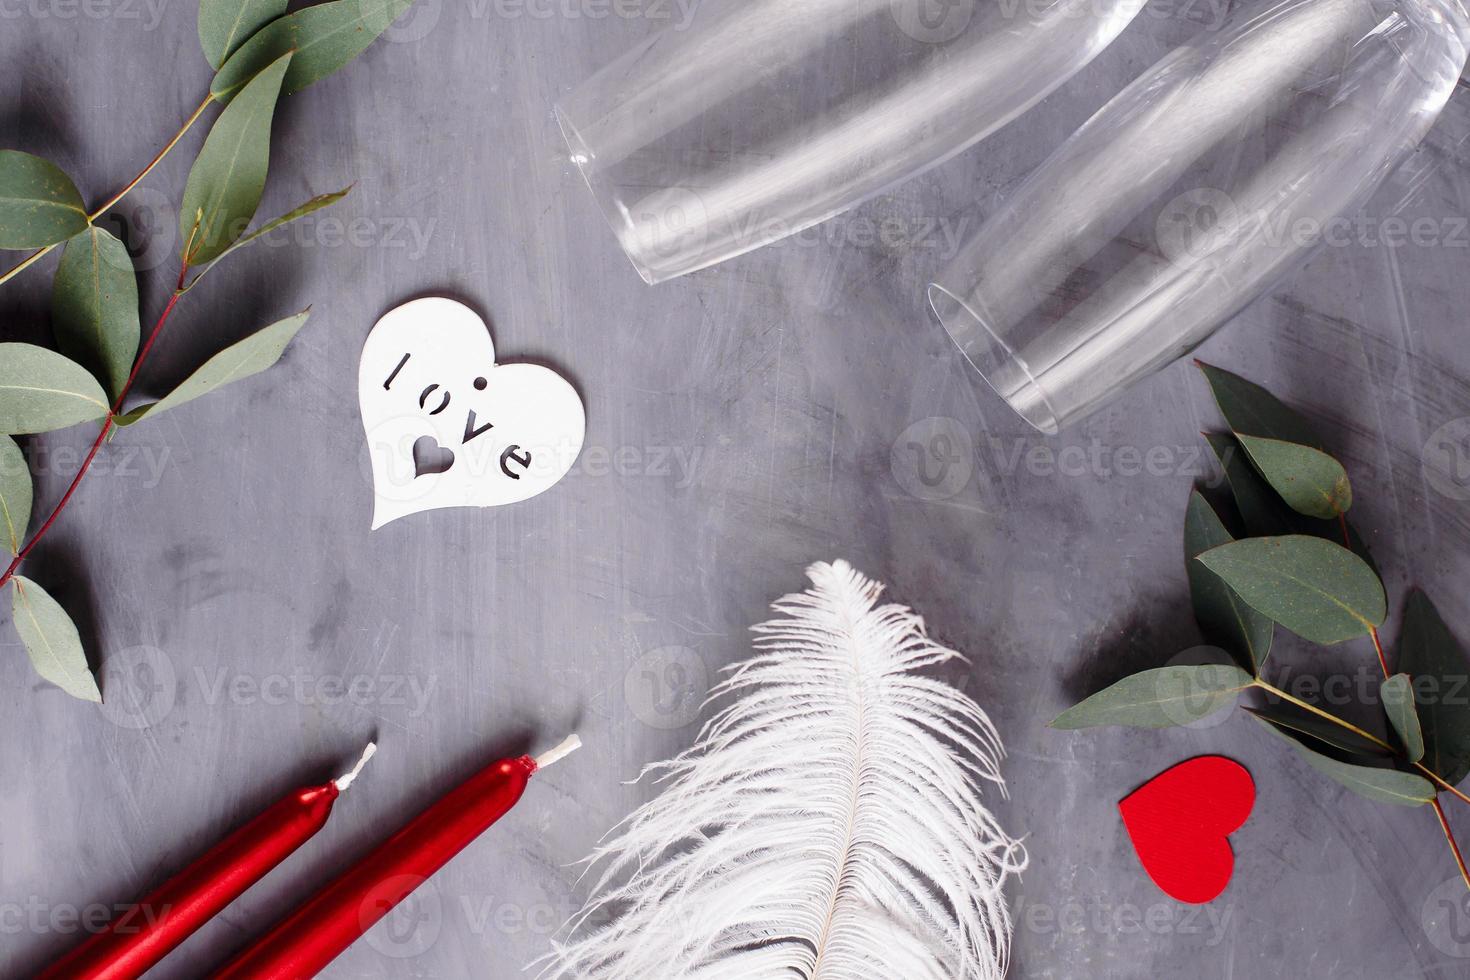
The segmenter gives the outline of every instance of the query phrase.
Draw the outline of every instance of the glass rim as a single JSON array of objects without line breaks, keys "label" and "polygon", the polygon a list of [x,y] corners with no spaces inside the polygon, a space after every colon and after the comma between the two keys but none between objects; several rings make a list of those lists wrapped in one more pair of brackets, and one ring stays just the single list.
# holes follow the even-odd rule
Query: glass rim
[{"label": "glass rim", "polygon": [[1005,402],[1019,416],[1034,428],[1046,435],[1056,435],[1060,429],[1059,416],[1044,390],[1036,380],[1028,365],[966,301],[938,282],[931,282],[927,288],[928,303],[931,311],[966,361]]},{"label": "glass rim", "polygon": [[595,156],[565,108],[558,102],[552,109],[563,137],[569,149],[569,159],[576,166],[598,209],[613,232],[621,250],[627,257],[642,280],[649,285],[655,285],[670,277],[657,275],[632,246],[637,237],[631,217],[617,200],[615,194],[602,177],[598,176],[592,166]]}]

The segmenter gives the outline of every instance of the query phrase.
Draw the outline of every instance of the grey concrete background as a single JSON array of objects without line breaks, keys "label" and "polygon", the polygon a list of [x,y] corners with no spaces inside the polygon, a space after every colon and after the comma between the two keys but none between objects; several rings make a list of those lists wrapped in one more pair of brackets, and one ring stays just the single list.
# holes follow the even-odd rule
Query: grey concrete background
[{"label": "grey concrete background", "polygon": [[[688,705],[718,668],[748,654],[747,630],[814,560],[846,557],[924,613],[935,634],[973,657],[967,688],[992,714],[1009,744],[1007,824],[1027,836],[1034,861],[1018,892],[1017,977],[1361,978],[1470,976],[1470,915],[1431,813],[1373,805],[1316,776],[1240,715],[1199,730],[1058,734],[1043,723],[1082,694],[1194,644],[1179,547],[1187,489],[1210,475],[1197,433],[1215,422],[1202,381],[1179,364],[1084,425],[1051,440],[1032,435],[967,369],[919,304],[923,279],[1015,182],[1121,85],[1222,10],[1203,0],[1151,6],[1093,66],[981,148],[805,237],[655,289],[638,281],[567,162],[549,109],[555,98],[680,10],[649,0],[632,16],[593,17],[577,3],[544,17],[496,4],[421,0],[420,9],[349,70],[284,104],[264,214],[358,180],[335,225],[312,223],[292,246],[257,248],[185,300],[147,372],[145,388],[162,392],[220,346],[310,303],[316,316],[277,368],[119,437],[27,571],[78,612],[110,701],[98,711],[38,681],[7,624],[0,643],[0,975],[20,978],[79,939],[76,914],[132,899],[289,788],[334,774],[374,735],[383,751],[320,836],[156,970],[160,977],[199,977],[329,875],[481,763],[580,731],[587,749],[540,778],[515,812],[330,970],[332,977],[515,977],[583,896],[568,865],[654,790],[624,783],[695,736]],[[1204,355],[1283,391],[1324,425],[1357,480],[1359,515],[1397,597],[1411,581],[1429,586],[1460,633],[1470,635],[1470,492],[1461,455],[1470,430],[1466,166],[1470,98],[1457,96],[1429,142],[1364,215],[1374,245],[1335,246],[1209,344]],[[491,320],[499,352],[557,364],[582,390],[589,413],[588,456],[550,495],[503,511],[427,513],[373,533],[354,386],[358,351],[374,319],[405,299],[430,292],[463,297]],[[0,0],[0,143],[55,158],[95,201],[132,174],[197,102],[208,83],[189,0]],[[1260,802],[1235,841],[1237,874],[1225,896],[1202,911],[1171,903],[1139,871],[1114,803],[1164,767],[1206,751],[1234,756],[1255,773]],[[161,228],[163,245],[142,255],[147,314],[158,313],[171,275],[173,213],[191,156],[174,156],[124,210],[135,242]],[[44,338],[50,262],[0,292],[4,339]],[[90,433],[79,429],[28,442],[42,503],[60,494]],[[1318,670],[1372,678],[1371,652],[1361,643],[1327,654],[1282,656],[1286,683]],[[1388,216],[1434,219],[1434,242],[1387,247],[1376,230]],[[918,480],[916,446],[955,450],[937,488]],[[871,229],[888,220],[905,241],[872,241]],[[355,703],[332,698],[334,685],[357,681]],[[1470,837],[1470,814],[1452,805],[1452,821]]]}]

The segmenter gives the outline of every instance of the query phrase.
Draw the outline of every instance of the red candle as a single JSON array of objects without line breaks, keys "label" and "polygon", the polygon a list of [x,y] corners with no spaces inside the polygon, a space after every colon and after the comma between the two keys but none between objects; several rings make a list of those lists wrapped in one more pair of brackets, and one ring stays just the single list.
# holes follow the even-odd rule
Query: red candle
[{"label": "red candle", "polygon": [[440,799],[349,870],[338,877],[213,976],[217,980],[268,978],[272,980],[304,980],[317,974],[459,852],[477,838],[519,801],[533,773],[581,747],[575,734],[553,750],[537,758],[527,756],[495,762]]},{"label": "red candle", "polygon": [[348,788],[377,749],[370,743],[356,767],[349,773],[329,783],[292,792],[216,845],[199,859],[145,897],[132,908],[39,975],[41,980],[133,980],[149,970],[194,932],[324,827],[339,795]]}]

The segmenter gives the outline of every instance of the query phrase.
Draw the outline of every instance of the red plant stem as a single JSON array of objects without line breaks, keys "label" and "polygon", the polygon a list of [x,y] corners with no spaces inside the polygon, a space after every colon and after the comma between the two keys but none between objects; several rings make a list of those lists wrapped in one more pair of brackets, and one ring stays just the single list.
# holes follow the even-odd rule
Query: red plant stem
[{"label": "red plant stem", "polygon": [[1442,806],[1437,798],[1431,801],[1435,812],[1463,879],[1468,889],[1470,889],[1470,869],[1467,869],[1466,863],[1455,839]]},{"label": "red plant stem", "polygon": [[[1431,802],[1441,828],[1466,886],[1470,890],[1470,872],[1437,795]],[[1385,679],[1391,676],[1381,639],[1377,628],[1370,626],[1370,633],[1379,662]],[[1345,546],[1351,548],[1351,537],[1345,515],[1339,513],[1339,520],[1343,535]],[[1441,779],[1439,782],[1454,795],[1463,800],[1465,795]],[[1419,769],[1425,768],[1420,764]]]},{"label": "red plant stem", "polygon": [[130,374],[105,418],[101,428],[81,466],[63,495],[48,517],[15,556],[0,578],[0,588],[12,579],[18,567],[55,523],[72,498],[114,426],[116,417],[132,387],[144,362],[182,295],[189,266],[185,263],[181,268],[176,288],[147,339],[140,350]]},{"label": "red plant stem", "polygon": [[1391,676],[1386,660],[1384,649],[1377,628],[1370,626],[1370,633],[1382,672],[1386,679]]},{"label": "red plant stem", "polygon": [[[212,94],[205,99],[162,150],[157,153],[144,170],[105,203],[87,216],[89,224],[94,223],[122,200],[144,180],[181,141],[190,129],[198,122],[214,99]],[[7,282],[38,261],[58,246],[54,244],[40,249],[0,276],[0,284]]]}]

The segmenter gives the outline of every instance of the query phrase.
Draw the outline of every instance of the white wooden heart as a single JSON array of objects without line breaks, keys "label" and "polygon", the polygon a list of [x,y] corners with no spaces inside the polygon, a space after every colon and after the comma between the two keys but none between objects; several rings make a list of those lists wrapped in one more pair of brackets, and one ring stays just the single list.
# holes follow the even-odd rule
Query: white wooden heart
[{"label": "white wooden heart", "polygon": [[585,434],[585,410],[574,388],[552,369],[530,364],[497,365],[489,328],[474,311],[454,300],[434,297],[412,301],[389,312],[373,327],[362,352],[359,376],[359,397],[376,495],[372,529],[409,514],[446,507],[492,507],[523,501],[549,489],[568,473],[581,450]]}]

